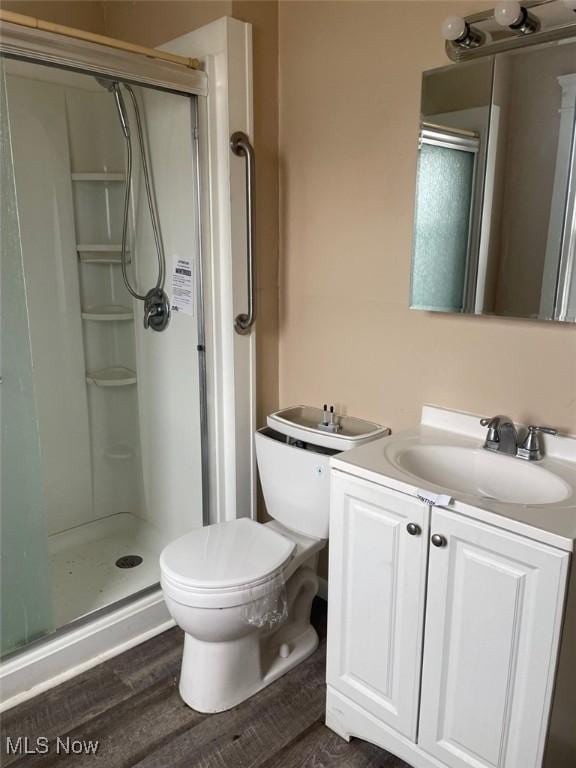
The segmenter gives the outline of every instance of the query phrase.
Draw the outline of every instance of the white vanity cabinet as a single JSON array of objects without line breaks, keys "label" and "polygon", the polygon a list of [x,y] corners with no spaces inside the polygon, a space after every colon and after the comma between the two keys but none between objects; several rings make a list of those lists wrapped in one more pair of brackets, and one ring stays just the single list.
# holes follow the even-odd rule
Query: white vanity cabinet
[{"label": "white vanity cabinet", "polygon": [[378,744],[418,768],[541,768],[547,736],[570,555],[564,551],[446,509],[432,508],[411,496],[337,470],[332,470],[327,681],[328,685],[327,724],[345,738],[357,736]]},{"label": "white vanity cabinet", "polygon": [[[425,595],[426,554],[429,522],[426,506],[414,498],[338,473],[333,473],[331,492],[329,631],[330,647],[327,663],[328,682],[380,720],[412,739],[416,737]],[[407,532],[407,526],[415,526],[413,536]]]},{"label": "white vanity cabinet", "polygon": [[418,744],[450,768],[501,766],[508,768],[532,768],[540,765],[545,742],[559,631],[562,613],[568,554],[553,548],[441,509],[433,509],[431,515],[431,536],[440,536],[444,546],[430,546]]}]

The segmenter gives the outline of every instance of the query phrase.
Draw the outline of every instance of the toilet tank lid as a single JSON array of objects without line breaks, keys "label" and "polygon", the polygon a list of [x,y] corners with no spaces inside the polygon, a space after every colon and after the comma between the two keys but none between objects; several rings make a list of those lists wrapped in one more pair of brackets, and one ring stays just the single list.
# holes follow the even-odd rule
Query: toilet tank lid
[{"label": "toilet tank lid", "polygon": [[267,419],[267,425],[274,430],[294,439],[340,452],[354,448],[376,439],[390,434],[390,429],[377,423],[351,416],[335,416],[339,426],[339,431],[333,432],[327,431],[320,426],[325,415],[322,409],[311,406],[299,405],[282,409],[269,415]]},{"label": "toilet tank lid", "polygon": [[169,544],[162,552],[160,558],[161,569],[169,578],[185,587],[208,589],[224,589],[244,586],[263,579],[283,566],[291,558],[296,544],[280,534],[246,517],[235,520],[206,526],[186,534]]}]

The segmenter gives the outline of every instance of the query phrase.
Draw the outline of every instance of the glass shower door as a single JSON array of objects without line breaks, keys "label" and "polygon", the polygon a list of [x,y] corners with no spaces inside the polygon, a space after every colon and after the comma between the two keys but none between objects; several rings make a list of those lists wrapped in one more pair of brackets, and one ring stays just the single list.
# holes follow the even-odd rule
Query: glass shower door
[{"label": "glass shower door", "polygon": [[6,100],[6,84],[3,62],[0,62],[0,222],[1,239],[0,246],[1,281],[0,290],[0,354],[2,383],[0,389],[0,416],[1,438],[0,471],[1,569],[1,654],[5,655],[52,630],[52,613],[49,572],[48,540],[39,437],[34,388],[27,301],[23,272],[22,253],[15,190],[10,128]]},{"label": "glass shower door", "polygon": [[[92,76],[28,62],[2,59],[1,150],[2,157],[1,372],[4,378],[1,404],[2,656],[49,632],[69,628],[77,621],[159,587],[159,554],[166,543],[203,523],[203,453],[201,399],[204,383],[199,362],[200,262],[196,147],[194,141],[195,102],[189,96],[133,85],[138,111],[128,102],[127,115],[133,138],[133,173],[128,174],[126,138],[109,84]],[[166,264],[166,291],[173,305],[171,321],[163,334],[144,328],[143,304],[129,293],[122,269],[144,295],[159,279],[158,260],[141,155],[147,155],[151,196],[155,197]],[[174,300],[174,276],[184,263],[188,269],[190,301],[180,309]],[[123,224],[126,189],[131,187],[126,230]],[[125,95],[131,93],[125,84],[116,83]]]}]

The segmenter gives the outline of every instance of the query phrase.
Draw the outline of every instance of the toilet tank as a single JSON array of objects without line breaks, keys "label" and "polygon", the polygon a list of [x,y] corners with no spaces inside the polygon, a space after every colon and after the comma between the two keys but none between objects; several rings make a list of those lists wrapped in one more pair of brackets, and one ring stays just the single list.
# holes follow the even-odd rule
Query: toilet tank
[{"label": "toilet tank", "polygon": [[255,437],[257,462],[261,484],[268,514],[287,528],[314,538],[328,539],[330,498],[329,461],[333,455],[389,434],[390,430],[377,424],[352,417],[341,417],[337,419],[337,431],[324,429],[320,425],[324,417],[321,409],[308,406],[297,406],[276,412],[268,417],[268,427],[258,430]]}]

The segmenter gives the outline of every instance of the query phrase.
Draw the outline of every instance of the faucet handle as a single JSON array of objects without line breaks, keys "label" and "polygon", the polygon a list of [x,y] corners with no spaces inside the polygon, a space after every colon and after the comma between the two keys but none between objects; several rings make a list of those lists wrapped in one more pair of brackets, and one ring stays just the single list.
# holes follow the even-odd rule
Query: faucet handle
[{"label": "faucet handle", "polygon": [[532,425],[528,427],[528,435],[539,433],[543,433],[551,435],[557,435],[558,431],[554,428],[543,426],[534,426]]},{"label": "faucet handle", "polygon": [[490,418],[484,418],[480,419],[480,425],[484,427],[488,427],[488,433],[486,437],[485,445],[490,444],[494,444],[499,443],[499,439],[498,428],[500,422],[498,417],[494,417]]},{"label": "faucet handle", "polygon": [[539,435],[541,433],[552,435],[557,435],[557,430],[549,427],[530,425],[528,429],[527,433],[521,445],[518,449],[517,456],[528,460],[540,460],[542,457],[542,450]]}]

